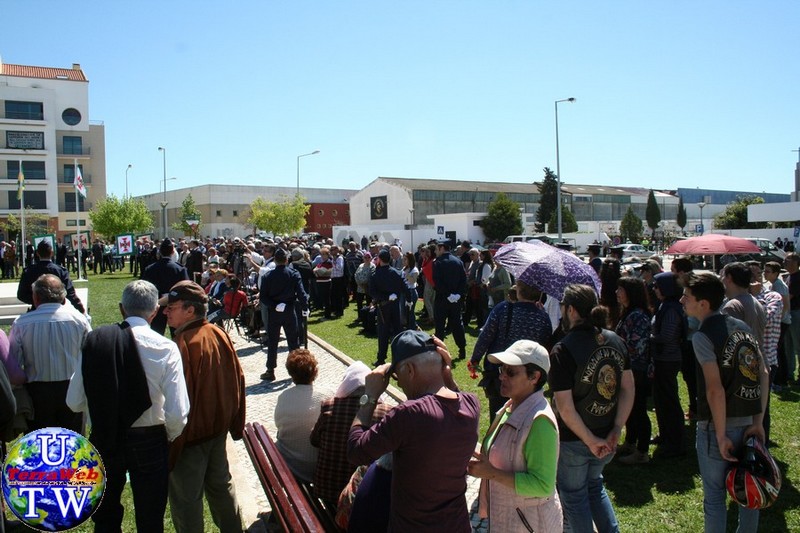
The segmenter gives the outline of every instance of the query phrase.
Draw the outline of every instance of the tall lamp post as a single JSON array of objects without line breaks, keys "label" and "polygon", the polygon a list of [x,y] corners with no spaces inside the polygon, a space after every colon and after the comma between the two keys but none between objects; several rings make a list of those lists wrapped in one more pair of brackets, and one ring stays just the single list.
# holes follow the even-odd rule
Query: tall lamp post
[{"label": "tall lamp post", "polygon": [[297,156],[297,167],[296,165],[297,173],[297,188],[296,193],[299,198],[300,192],[300,159],[303,157],[319,154],[321,150],[315,150],[309,153],[303,154]]},{"label": "tall lamp post", "polygon": [[700,210],[700,219],[701,235],[704,234],[703,213],[703,209],[706,205],[706,202],[700,202],[697,204]]},{"label": "tall lamp post", "polygon": [[163,147],[158,147],[158,151],[162,152],[163,160],[163,198],[160,204],[162,209],[162,225],[163,231],[162,238],[165,239],[167,235],[167,221],[166,210],[168,203],[166,197],[166,149]]},{"label": "tall lamp post", "polygon": [[128,173],[131,168],[132,168],[132,164],[128,164],[125,173],[125,179],[126,191],[126,195],[125,193],[126,198],[129,197],[128,190]]},{"label": "tall lamp post", "polygon": [[577,100],[573,97],[568,98],[555,101],[555,122],[556,144],[557,172],[557,215],[558,237],[560,243],[562,240],[562,218],[561,195],[561,181],[560,164],[559,141],[558,116],[558,103],[567,102],[573,103]]}]

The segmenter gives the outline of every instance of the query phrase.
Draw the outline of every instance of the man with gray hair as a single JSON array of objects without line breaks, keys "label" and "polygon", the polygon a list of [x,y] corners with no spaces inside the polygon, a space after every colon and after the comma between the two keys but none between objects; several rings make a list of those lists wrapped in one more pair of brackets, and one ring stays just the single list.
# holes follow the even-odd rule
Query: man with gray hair
[{"label": "man with gray hair", "polygon": [[[478,437],[479,402],[474,394],[460,392],[452,377],[450,356],[443,342],[422,331],[406,330],[397,335],[392,342],[392,363],[379,366],[365,379],[365,393],[361,398],[360,407],[349,433],[347,458],[353,464],[368,464],[389,452],[393,452],[393,473],[389,522],[391,531],[439,532],[470,532],[471,528],[465,495],[466,487],[465,473]],[[409,399],[392,410],[378,423],[372,426],[372,418],[378,399],[388,386],[390,376],[394,377]]]},{"label": "man with gray hair", "polygon": [[92,517],[97,531],[120,531],[124,510],[120,502],[121,494],[126,482],[126,471],[130,476],[138,531],[163,531],[168,489],[168,443],[179,436],[187,422],[189,403],[181,355],[176,344],[151,329],[150,323],[158,311],[158,290],[151,282],[136,279],[125,287],[119,307],[124,322],[101,327],[89,333],[83,345],[79,366],[71,378],[66,402],[73,411],[89,413],[92,429],[89,439],[101,453],[106,471],[106,490],[101,505]]},{"label": "man with gray hair", "polygon": [[83,342],[91,328],[85,316],[74,308],[65,304],[67,292],[60,278],[53,274],[43,274],[33,283],[32,298],[35,309],[18,317],[11,327],[9,338],[9,356],[15,358],[26,375],[26,388],[31,397],[35,416],[29,423],[29,430],[55,426],[80,432],[82,423],[81,416],[70,410],[65,401],[70,378],[79,367],[79,357]]}]

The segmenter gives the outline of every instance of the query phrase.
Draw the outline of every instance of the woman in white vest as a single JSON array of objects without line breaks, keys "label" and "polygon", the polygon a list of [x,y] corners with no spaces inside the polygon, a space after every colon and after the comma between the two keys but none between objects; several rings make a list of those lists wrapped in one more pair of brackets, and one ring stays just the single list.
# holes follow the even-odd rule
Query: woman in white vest
[{"label": "woman in white vest", "polygon": [[549,354],[545,348],[532,340],[519,340],[511,345],[506,351],[488,355],[490,361],[500,365],[501,395],[511,398],[498,413],[483,442],[481,452],[471,461],[468,470],[471,475],[482,479],[480,490],[480,517],[489,519],[489,530],[501,532],[561,532],[563,528],[562,508],[555,488],[559,438],[555,416],[542,391],[550,366]]}]

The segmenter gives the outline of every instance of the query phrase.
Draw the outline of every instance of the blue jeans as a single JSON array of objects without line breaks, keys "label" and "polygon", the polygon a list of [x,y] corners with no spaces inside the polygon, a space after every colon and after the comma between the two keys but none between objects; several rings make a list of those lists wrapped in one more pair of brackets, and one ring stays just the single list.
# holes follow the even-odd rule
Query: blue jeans
[{"label": "blue jeans", "polygon": [[[720,456],[715,430],[712,423],[705,424],[701,422],[697,424],[696,444],[699,468],[703,486],[704,498],[705,533],[726,533],[727,506],[726,471],[729,463]],[[758,531],[759,511],[739,507],[739,524],[737,532],[741,533],[754,532]],[[745,427],[726,428],[726,434],[736,448],[742,446]]]},{"label": "blue jeans", "polygon": [[565,521],[565,530],[577,533],[591,533],[595,524],[599,533],[612,533],[620,531],[613,508],[603,485],[603,468],[614,458],[612,453],[601,459],[596,458],[584,443],[579,441],[561,441],[558,463],[557,478],[557,486],[563,509]]}]

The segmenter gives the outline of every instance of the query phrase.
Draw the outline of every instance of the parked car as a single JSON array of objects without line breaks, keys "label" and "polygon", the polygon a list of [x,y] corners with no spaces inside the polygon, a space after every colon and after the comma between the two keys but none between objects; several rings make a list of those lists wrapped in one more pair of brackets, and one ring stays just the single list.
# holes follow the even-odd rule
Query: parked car
[{"label": "parked car", "polygon": [[644,259],[648,258],[654,253],[646,249],[643,245],[639,244],[624,244],[617,247],[617,248],[621,249],[622,253],[623,260],[631,258]]}]

